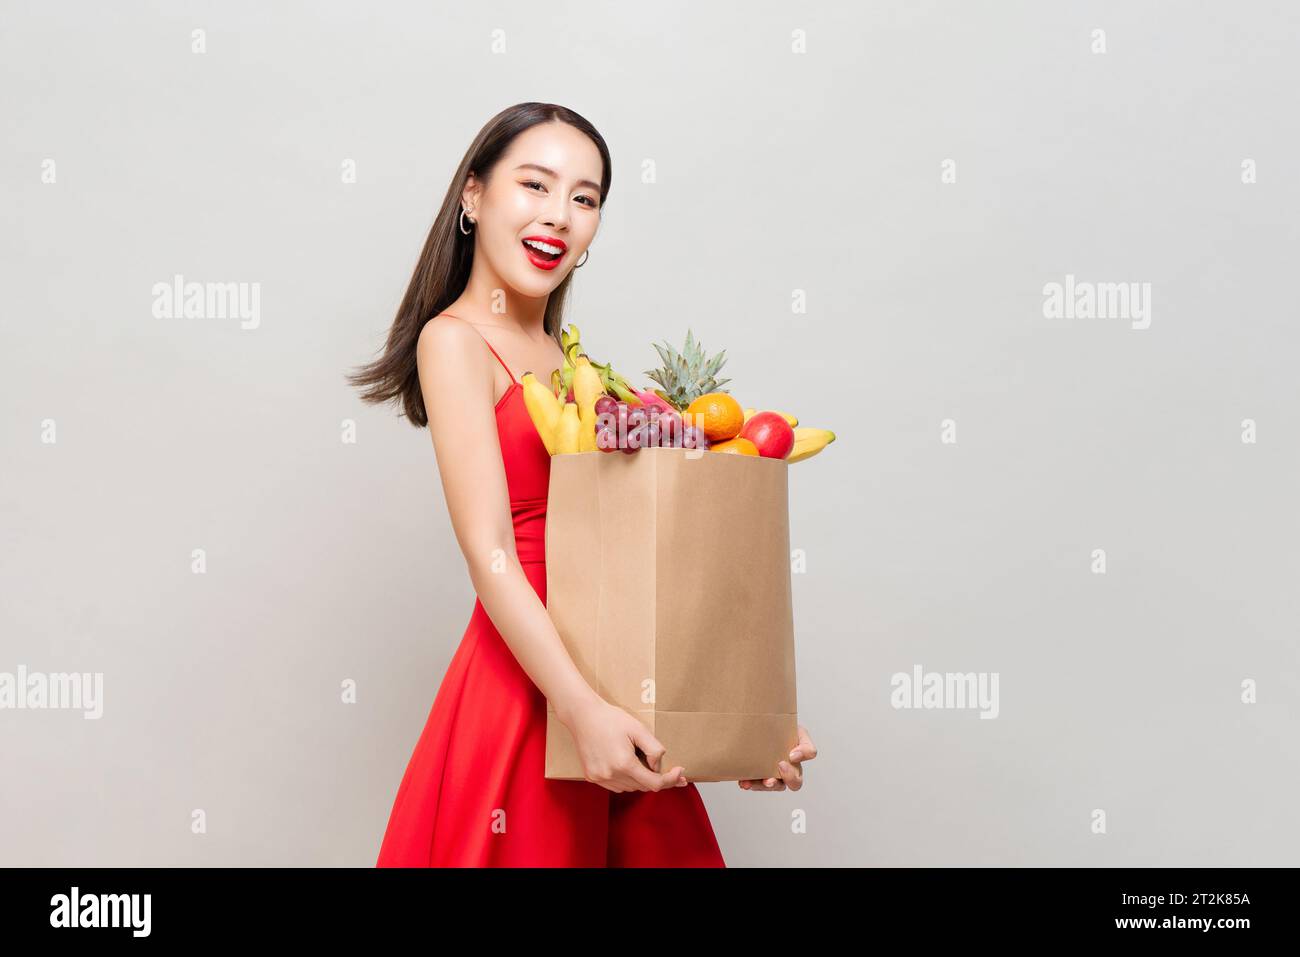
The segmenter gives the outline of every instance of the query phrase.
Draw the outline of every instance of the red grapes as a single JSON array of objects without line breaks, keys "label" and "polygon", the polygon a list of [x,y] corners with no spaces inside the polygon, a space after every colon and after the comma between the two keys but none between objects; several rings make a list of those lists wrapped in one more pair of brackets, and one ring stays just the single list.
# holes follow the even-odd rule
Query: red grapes
[{"label": "red grapes", "polygon": [[596,441],[598,450],[605,452],[622,451],[628,454],[645,447],[665,447],[695,449],[708,449],[709,443],[701,427],[684,424],[681,414],[674,410],[662,410],[656,407],[630,406],[607,395],[598,398],[594,407],[597,414]]}]

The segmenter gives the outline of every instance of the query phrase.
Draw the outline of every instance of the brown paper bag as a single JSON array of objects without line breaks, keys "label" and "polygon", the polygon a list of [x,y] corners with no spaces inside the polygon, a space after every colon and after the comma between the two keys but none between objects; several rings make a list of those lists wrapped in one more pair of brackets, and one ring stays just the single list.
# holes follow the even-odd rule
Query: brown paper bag
[{"label": "brown paper bag", "polygon": [[[595,452],[552,456],[545,538],[548,611],[577,667],[599,695],[639,718],[666,748],[661,770],[680,765],[690,781],[724,781],[779,776],[777,765],[798,742],[789,539],[787,464],[784,460],[670,448],[644,448],[632,454]],[[585,776],[572,736],[548,702],[545,778],[583,780]]]}]

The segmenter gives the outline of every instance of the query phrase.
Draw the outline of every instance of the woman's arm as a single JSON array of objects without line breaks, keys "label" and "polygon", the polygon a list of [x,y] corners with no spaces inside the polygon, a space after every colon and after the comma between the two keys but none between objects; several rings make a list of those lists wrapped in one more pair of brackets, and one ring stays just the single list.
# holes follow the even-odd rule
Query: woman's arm
[{"label": "woman's arm", "polygon": [[452,524],[480,602],[522,668],[556,709],[557,716],[573,733],[588,779],[611,790],[656,790],[686,783],[678,768],[663,774],[651,771],[636,758],[634,747],[640,747],[654,769],[665,749],[637,718],[599,697],[574,664],[538,594],[528,580],[517,557],[507,483],[498,443],[493,395],[494,365],[480,335],[458,318],[438,316],[426,323],[417,343],[417,366],[432,440]]},{"label": "woman's arm", "polygon": [[468,567],[471,580],[482,605],[526,673],[566,721],[573,709],[597,697],[575,666],[538,595],[526,577],[517,556],[505,474],[497,440],[496,415],[492,401],[494,366],[479,334],[458,319],[438,316],[425,325],[417,344],[417,364],[431,435],[451,522]]}]

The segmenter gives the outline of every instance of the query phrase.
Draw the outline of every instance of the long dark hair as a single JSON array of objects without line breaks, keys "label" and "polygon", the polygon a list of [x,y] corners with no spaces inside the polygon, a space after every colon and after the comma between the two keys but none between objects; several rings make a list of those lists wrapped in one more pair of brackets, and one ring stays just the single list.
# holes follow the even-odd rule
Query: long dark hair
[{"label": "long dark hair", "polygon": [[[418,429],[428,425],[416,362],[417,342],[424,325],[453,302],[465,290],[472,267],[475,234],[464,235],[459,228],[462,196],[470,172],[486,184],[495,165],[517,135],[536,125],[558,120],[576,128],[592,140],[600,152],[603,166],[599,206],[603,210],[611,181],[611,160],[605,140],[587,120],[572,110],[555,104],[528,102],[509,107],[491,119],[476,136],[455,173],[427,237],[410,282],[388,334],[386,346],[379,357],[346,376],[352,386],[364,389],[360,398],[374,404],[400,398],[406,418]],[[544,330],[559,343],[565,300],[573,274],[572,269],[549,296],[544,315]]]}]

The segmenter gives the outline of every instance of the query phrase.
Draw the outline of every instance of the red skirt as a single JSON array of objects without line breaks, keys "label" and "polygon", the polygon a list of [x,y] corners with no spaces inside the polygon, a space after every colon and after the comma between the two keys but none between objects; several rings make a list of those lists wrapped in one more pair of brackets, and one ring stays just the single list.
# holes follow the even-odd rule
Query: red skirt
[{"label": "red skirt", "polygon": [[[544,777],[546,699],[519,664],[477,599],[467,629],[449,666],[398,789],[376,866],[421,867],[725,867],[704,803],[694,783],[657,792],[612,792],[591,782],[550,780]],[[545,603],[545,564],[536,560],[522,562],[528,579]]]}]

